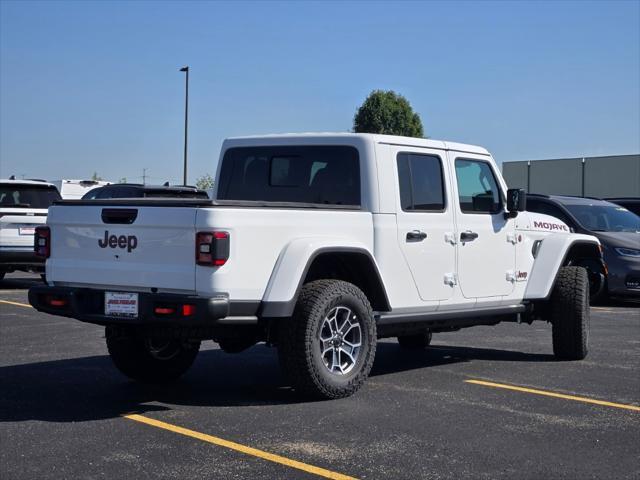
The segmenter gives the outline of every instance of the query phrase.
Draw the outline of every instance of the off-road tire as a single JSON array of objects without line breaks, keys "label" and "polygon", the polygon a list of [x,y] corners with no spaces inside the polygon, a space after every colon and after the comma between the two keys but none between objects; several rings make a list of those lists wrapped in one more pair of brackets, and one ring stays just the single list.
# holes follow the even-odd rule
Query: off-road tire
[{"label": "off-road tire", "polygon": [[[198,353],[200,346],[200,341],[164,338],[152,339],[138,335],[127,329],[107,326],[105,330],[106,341],[108,350],[114,365],[125,375],[132,379],[145,383],[163,383],[175,380],[185,373],[192,365]],[[163,355],[152,355],[148,344],[151,340],[163,345],[168,341],[166,358],[158,358]]]},{"label": "off-road tire", "polygon": [[[304,285],[301,290],[292,317],[283,320],[279,327],[278,338],[278,351],[281,367],[296,392],[307,397],[319,399],[331,399],[347,397],[355,393],[366,380],[373,364],[376,348],[376,327],[370,302],[361,290],[351,283],[338,280],[317,280]],[[342,375],[334,374],[326,368],[321,355],[319,335],[322,323],[331,310],[339,306],[344,306],[350,309],[357,317],[361,333],[361,348],[354,366],[351,371]]]},{"label": "off-road tire", "polygon": [[414,350],[424,349],[430,345],[432,338],[431,332],[422,332],[424,333],[417,334],[398,336],[397,338],[399,346],[403,349]]},{"label": "off-road tire", "polygon": [[550,300],[550,318],[552,325],[553,349],[556,358],[564,360],[581,360],[587,356],[588,350],[590,312],[589,305],[589,281],[587,271],[581,267],[567,266],[560,269],[557,276],[556,281]]}]

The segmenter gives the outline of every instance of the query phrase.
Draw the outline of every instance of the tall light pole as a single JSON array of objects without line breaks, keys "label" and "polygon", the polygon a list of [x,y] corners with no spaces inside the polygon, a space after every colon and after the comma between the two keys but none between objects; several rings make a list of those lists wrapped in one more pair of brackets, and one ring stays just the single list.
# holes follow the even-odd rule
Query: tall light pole
[{"label": "tall light pole", "polygon": [[189,81],[189,66],[181,67],[180,71],[186,73],[185,78],[185,109],[184,132],[184,157],[183,180],[183,184],[187,186],[187,149],[188,127],[188,103]]}]

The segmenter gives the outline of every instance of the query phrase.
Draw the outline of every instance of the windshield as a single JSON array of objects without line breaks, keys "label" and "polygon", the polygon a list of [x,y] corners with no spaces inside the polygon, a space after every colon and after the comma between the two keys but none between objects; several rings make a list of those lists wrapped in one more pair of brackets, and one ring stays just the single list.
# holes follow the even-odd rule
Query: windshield
[{"label": "windshield", "polygon": [[564,205],[583,227],[592,231],[619,232],[635,232],[640,231],[640,217],[631,212],[623,207],[612,205]]},{"label": "windshield", "polygon": [[23,185],[6,185],[0,185],[0,208],[24,208],[47,209],[53,201],[61,200],[61,196],[56,188],[51,186]]}]

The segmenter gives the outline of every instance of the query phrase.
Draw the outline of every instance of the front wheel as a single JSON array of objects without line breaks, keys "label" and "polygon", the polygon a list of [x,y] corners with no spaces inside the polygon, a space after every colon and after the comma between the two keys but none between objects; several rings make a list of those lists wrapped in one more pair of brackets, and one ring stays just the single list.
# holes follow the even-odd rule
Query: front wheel
[{"label": "front wheel", "polygon": [[554,354],[557,358],[567,360],[581,360],[587,356],[588,348],[590,313],[589,304],[589,278],[586,270],[582,267],[569,266],[560,268],[550,300],[550,313],[552,326],[553,348]]},{"label": "front wheel", "polygon": [[184,374],[192,365],[199,351],[200,341],[187,341],[179,339],[146,337],[137,335],[133,332],[115,327],[106,327],[106,341],[109,353],[114,364],[122,373],[132,379],[147,383],[160,383],[172,381]]},{"label": "front wheel", "polygon": [[283,370],[297,392],[311,397],[327,399],[347,397],[356,392],[367,378],[373,363],[376,347],[376,327],[371,306],[363,292],[353,284],[337,280],[317,280],[304,285],[301,291],[292,317],[282,321],[279,330],[278,353]]}]

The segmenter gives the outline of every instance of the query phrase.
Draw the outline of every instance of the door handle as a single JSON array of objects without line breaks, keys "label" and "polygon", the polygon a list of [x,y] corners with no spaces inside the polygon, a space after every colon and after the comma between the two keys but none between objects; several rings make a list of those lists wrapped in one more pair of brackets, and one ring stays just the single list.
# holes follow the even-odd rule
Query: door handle
[{"label": "door handle", "polygon": [[406,240],[409,241],[421,241],[427,238],[427,233],[418,230],[414,230],[409,232],[406,234]]},{"label": "door handle", "polygon": [[461,233],[460,236],[460,240],[463,242],[467,242],[472,241],[478,238],[478,234],[469,230],[466,231]]}]

